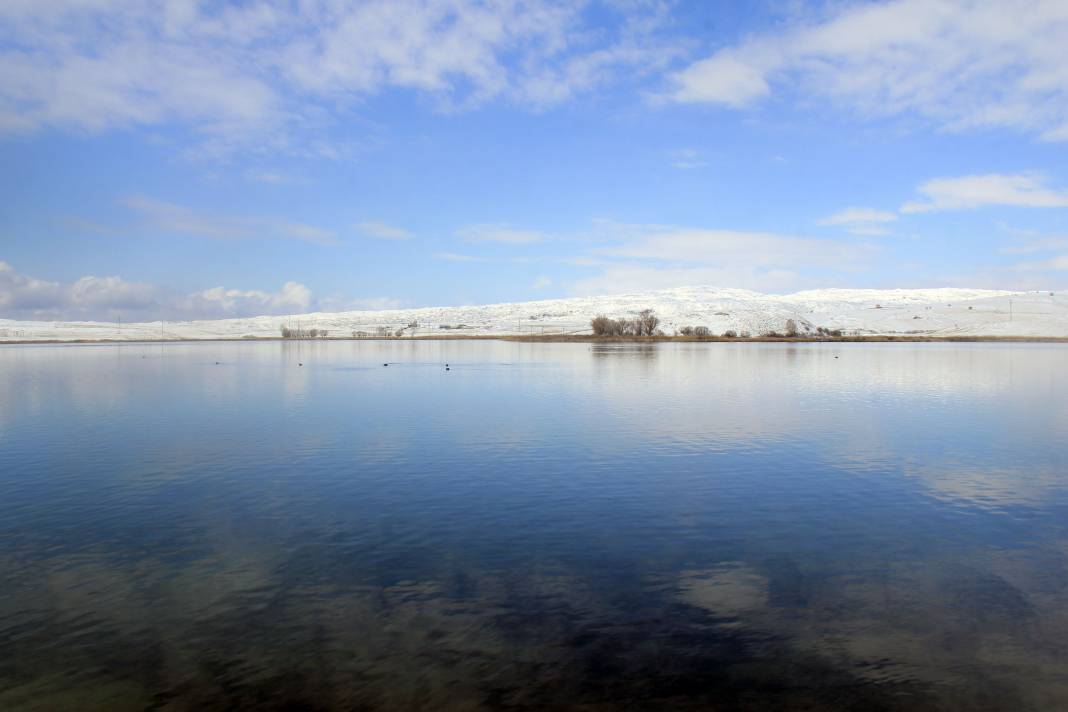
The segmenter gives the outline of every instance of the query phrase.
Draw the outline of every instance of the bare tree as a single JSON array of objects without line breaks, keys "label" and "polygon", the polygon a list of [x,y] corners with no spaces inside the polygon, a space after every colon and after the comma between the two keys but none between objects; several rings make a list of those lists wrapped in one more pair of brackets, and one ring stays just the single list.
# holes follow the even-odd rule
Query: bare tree
[{"label": "bare tree", "polygon": [[786,337],[798,337],[798,329],[796,323],[793,319],[787,319],[785,327]]},{"label": "bare tree", "polygon": [[711,333],[709,328],[706,326],[698,326],[693,328],[693,335],[700,338],[705,338],[709,337]]},{"label": "bare tree", "polygon": [[651,336],[655,334],[660,321],[652,309],[645,309],[638,313],[637,328],[638,333],[636,335],[640,336],[644,335]]}]

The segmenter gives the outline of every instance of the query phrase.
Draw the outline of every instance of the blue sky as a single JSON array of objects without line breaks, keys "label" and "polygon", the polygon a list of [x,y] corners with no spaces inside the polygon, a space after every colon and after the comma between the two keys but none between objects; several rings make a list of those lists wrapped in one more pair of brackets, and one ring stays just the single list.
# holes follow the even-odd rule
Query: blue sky
[{"label": "blue sky", "polygon": [[1012,289],[1068,289],[1068,5],[1061,0],[841,2],[461,2],[453,0],[219,2],[119,0],[6,0],[0,14],[0,318],[176,319],[306,311],[515,301],[704,284],[780,293],[812,288],[965,286]]}]

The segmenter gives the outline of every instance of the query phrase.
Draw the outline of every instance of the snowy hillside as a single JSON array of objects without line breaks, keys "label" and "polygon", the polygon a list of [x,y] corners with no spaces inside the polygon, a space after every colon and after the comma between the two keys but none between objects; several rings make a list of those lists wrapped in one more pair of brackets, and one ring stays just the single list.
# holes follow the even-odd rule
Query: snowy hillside
[{"label": "snowy hillside", "polygon": [[767,295],[744,290],[691,287],[635,294],[471,306],[308,314],[200,321],[132,323],[0,321],[0,341],[26,340],[143,339],[202,339],[280,336],[281,327],[324,330],[334,337],[402,331],[402,335],[485,335],[589,333],[589,319],[601,313],[613,318],[630,317],[646,307],[654,309],[666,334],[687,325],[709,327],[714,335],[729,330],[756,336],[771,330],[783,331],[788,318],[794,320],[802,334],[823,326],[853,334],[900,334],[943,336],[1068,336],[1068,293],[999,291],[966,289],[876,290],[830,289],[800,292],[789,295]]}]

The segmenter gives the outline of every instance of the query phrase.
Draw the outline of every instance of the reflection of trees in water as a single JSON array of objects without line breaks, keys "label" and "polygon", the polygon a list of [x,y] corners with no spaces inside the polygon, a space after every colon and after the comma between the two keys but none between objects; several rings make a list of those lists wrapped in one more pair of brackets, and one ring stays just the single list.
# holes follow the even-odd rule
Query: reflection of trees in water
[{"label": "reflection of trees in water", "polygon": [[593,356],[599,358],[646,359],[653,359],[657,356],[660,344],[656,343],[647,343],[636,342],[619,344],[595,343],[590,344],[590,349]]},{"label": "reflection of trees in water", "polygon": [[624,376],[633,371],[640,378],[645,379],[654,371],[659,354],[659,343],[636,343],[614,344],[594,343],[589,346],[595,372],[600,378],[618,372]]}]

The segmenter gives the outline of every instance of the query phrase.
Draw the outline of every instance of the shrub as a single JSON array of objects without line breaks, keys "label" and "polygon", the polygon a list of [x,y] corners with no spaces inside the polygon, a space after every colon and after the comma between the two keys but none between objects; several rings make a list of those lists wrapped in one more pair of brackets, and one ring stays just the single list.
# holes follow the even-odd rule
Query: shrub
[{"label": "shrub", "polygon": [[615,322],[615,321],[604,315],[598,315],[592,319],[590,323],[593,333],[598,336],[611,335]]},{"label": "shrub", "polygon": [[632,320],[622,319],[612,319],[602,314],[591,319],[590,326],[594,334],[600,336],[646,336],[663,335],[663,331],[658,329],[659,320],[650,308],[640,311],[637,318]]},{"label": "shrub", "polygon": [[733,330],[728,330],[723,333],[723,337],[730,339],[737,338],[737,333]]},{"label": "shrub", "polygon": [[690,326],[683,326],[678,332],[683,336],[693,336],[695,331],[694,327]]}]

